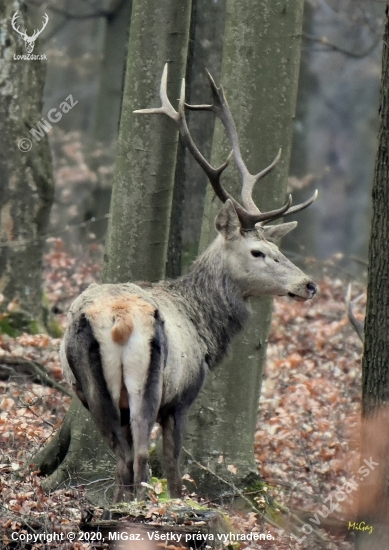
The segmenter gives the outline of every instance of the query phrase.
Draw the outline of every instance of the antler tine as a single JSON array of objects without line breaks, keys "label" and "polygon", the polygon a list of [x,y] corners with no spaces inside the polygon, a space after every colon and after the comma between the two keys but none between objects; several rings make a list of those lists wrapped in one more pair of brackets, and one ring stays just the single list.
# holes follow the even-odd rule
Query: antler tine
[{"label": "antler tine", "polygon": [[174,121],[177,126],[183,142],[197,162],[203,169],[207,175],[218,198],[223,202],[229,199],[232,200],[236,208],[241,207],[229,193],[225,190],[220,181],[221,174],[229,164],[231,157],[231,153],[225,162],[220,167],[216,168],[211,166],[201,153],[195,144],[191,136],[187,125],[184,111],[185,103],[185,81],[183,78],[182,83],[178,112],[174,109],[167,95],[167,82],[168,66],[166,63],[162,75],[160,90],[160,97],[162,105],[158,108],[135,110],[134,113],[141,114],[165,114]]},{"label": "antler tine", "polygon": [[306,208],[312,204],[316,199],[318,195],[318,190],[315,190],[314,194],[306,201],[304,202],[289,208],[283,215],[283,217],[285,217],[300,211]]},{"label": "antler tine", "polygon": [[245,209],[239,205],[240,211],[236,210],[241,223],[242,229],[247,231],[249,230],[253,230],[256,224],[259,223],[262,225],[269,222],[277,219],[283,216],[285,212],[287,212],[291,205],[292,201],[292,197],[290,194],[286,203],[281,207],[277,209],[270,211],[262,213],[260,212],[257,214],[249,212]]},{"label": "antler tine", "polygon": [[222,86],[218,88],[211,74],[206,71],[211,88],[213,100],[212,105],[192,105],[186,104],[186,107],[191,110],[204,110],[214,112],[220,119],[227,132],[232,148],[235,161],[242,178],[242,188],[241,195],[243,208],[237,213],[242,222],[242,228],[253,228],[255,224],[259,222],[263,224],[279,218],[299,211],[309,206],[317,198],[317,192],[307,201],[299,205],[291,207],[291,196],[285,204],[285,205],[278,209],[268,212],[262,213],[254,202],[252,196],[254,185],[274,168],[280,159],[281,155],[281,148],[272,163],[256,175],[251,174],[248,170],[242,158],[237,130]]},{"label": "antler tine", "polygon": [[252,197],[253,189],[256,183],[271,171],[274,167],[279,161],[281,157],[282,149],[280,148],[277,155],[271,164],[269,165],[256,175],[254,176],[248,173],[247,174],[245,183],[242,187],[241,195],[244,206],[250,211],[254,212],[259,210],[255,204]]},{"label": "antler tine", "polygon": [[220,119],[225,128],[232,146],[235,161],[242,178],[242,186],[241,197],[243,207],[249,212],[253,214],[261,214],[260,210],[254,202],[252,196],[254,185],[269,172],[272,170],[280,158],[281,150],[279,152],[275,160],[267,167],[258,174],[254,175],[249,172],[242,158],[237,129],[227,101],[222,86],[218,88],[211,74],[206,70],[207,77],[210,83],[213,99],[213,105],[193,105],[185,104],[190,110],[204,110],[213,111]]},{"label": "antler tine", "polygon": [[165,64],[161,80],[160,89],[160,97],[162,105],[158,108],[154,108],[137,110],[132,111],[136,114],[165,114],[176,122],[179,116],[178,112],[174,109],[169,100],[167,96],[167,64]]}]

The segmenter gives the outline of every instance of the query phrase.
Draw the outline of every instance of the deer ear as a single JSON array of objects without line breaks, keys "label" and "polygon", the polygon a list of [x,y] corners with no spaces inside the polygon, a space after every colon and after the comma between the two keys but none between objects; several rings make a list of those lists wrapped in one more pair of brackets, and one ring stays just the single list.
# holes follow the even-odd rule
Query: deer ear
[{"label": "deer ear", "polygon": [[232,202],[229,198],[222,206],[215,220],[215,226],[218,232],[226,239],[233,239],[237,238],[240,234],[240,229],[241,225],[238,217]]},{"label": "deer ear", "polygon": [[291,231],[296,228],[298,221],[294,221],[290,222],[272,226],[263,226],[262,228],[265,234],[265,238],[269,241],[273,242],[277,242],[283,237]]}]

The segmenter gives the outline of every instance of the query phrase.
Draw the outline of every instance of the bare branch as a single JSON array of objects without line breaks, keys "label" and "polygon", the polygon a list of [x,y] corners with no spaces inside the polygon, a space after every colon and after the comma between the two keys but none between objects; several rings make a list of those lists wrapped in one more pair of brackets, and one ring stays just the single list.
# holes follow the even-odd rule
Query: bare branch
[{"label": "bare branch", "polygon": [[351,283],[348,286],[346,297],[346,305],[348,317],[350,323],[354,329],[362,343],[364,343],[364,323],[356,319],[353,309],[355,305],[365,294],[362,294],[351,300]]},{"label": "bare branch", "polygon": [[351,51],[329,42],[325,37],[319,37],[307,34],[308,33],[302,33],[302,37],[305,39],[322,45],[329,49],[329,50],[338,52],[349,57],[358,59],[366,57],[375,50],[381,41],[381,36],[377,37],[375,41],[364,51],[360,52]]},{"label": "bare branch", "polygon": [[0,378],[2,380],[11,378],[16,375],[23,376],[32,376],[34,382],[46,385],[56,389],[65,395],[74,398],[74,393],[70,390],[69,390],[64,386],[53,379],[43,366],[33,361],[30,361],[22,357],[12,356],[2,356],[0,359]]}]

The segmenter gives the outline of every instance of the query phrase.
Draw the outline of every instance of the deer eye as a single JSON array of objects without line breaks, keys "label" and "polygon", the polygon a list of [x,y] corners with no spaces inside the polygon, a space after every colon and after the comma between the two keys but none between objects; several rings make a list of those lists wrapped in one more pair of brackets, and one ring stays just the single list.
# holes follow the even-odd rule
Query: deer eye
[{"label": "deer eye", "polygon": [[266,256],[262,251],[258,250],[252,250],[251,252],[252,256],[256,257],[256,258],[260,257],[265,258]]}]

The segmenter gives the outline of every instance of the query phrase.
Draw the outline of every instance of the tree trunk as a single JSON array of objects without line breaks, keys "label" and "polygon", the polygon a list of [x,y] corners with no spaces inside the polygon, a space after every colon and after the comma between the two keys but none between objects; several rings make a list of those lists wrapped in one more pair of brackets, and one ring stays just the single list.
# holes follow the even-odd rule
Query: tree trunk
[{"label": "tree trunk", "polygon": [[111,0],[107,8],[112,14],[107,20],[106,24],[100,86],[97,102],[95,119],[94,138],[105,143],[110,143],[114,140],[116,141],[119,127],[121,103],[123,92],[124,72],[127,54],[126,47],[128,43],[128,32],[130,25],[132,6],[132,0]]},{"label": "tree trunk", "polygon": [[86,485],[88,496],[95,504],[105,507],[111,502],[113,496],[115,459],[96,427],[89,413],[78,399],[74,398],[62,424],[52,440],[32,459],[32,463],[36,464],[42,475],[48,475],[41,485],[48,492],[64,487],[82,485]]},{"label": "tree trunk", "polygon": [[[205,195],[208,182],[207,176],[199,164],[180,141],[177,159],[176,180],[173,200],[166,277],[175,278],[186,272],[197,256],[201,229]],[[211,3],[207,0],[193,0],[190,37],[186,75],[186,102],[193,104],[199,104],[212,99],[205,68],[219,81],[221,67],[226,5],[226,0],[221,0]],[[206,159],[211,156],[212,139],[214,130],[214,119],[187,111],[186,116],[190,134]]]},{"label": "tree trunk", "polygon": [[[183,151],[182,167],[183,183],[175,186],[175,194],[173,206],[172,223],[169,239],[169,251],[167,276],[174,278],[187,271],[188,267],[197,256],[204,208],[204,202],[208,181],[206,174],[191,154],[190,155],[182,145]],[[188,103],[197,104],[211,101],[211,95],[208,81],[205,70],[206,67],[216,80],[220,82],[220,77],[226,9],[226,0],[220,0],[211,3],[207,0],[194,0],[193,5],[193,11],[191,29],[191,35],[187,71],[187,90],[186,99]],[[210,116],[203,116],[190,111],[186,113],[189,130],[194,141],[199,147],[205,158],[210,159],[214,129],[214,119]]]},{"label": "tree trunk", "polygon": [[[30,32],[22,3],[18,1],[10,3],[0,2],[0,24],[3,38],[0,42],[0,57],[3,61],[0,70],[0,84],[2,99],[0,103],[0,118],[2,122],[2,130],[0,136],[0,293],[4,298],[0,306],[1,310],[0,332],[37,331],[42,329],[43,316],[42,299],[42,258],[45,241],[42,237],[47,230],[54,189],[50,153],[47,136],[37,141],[27,131],[41,120],[42,98],[46,62],[41,60],[16,60],[13,56],[26,54],[25,44],[22,39],[11,27],[12,16],[18,9],[19,13],[18,24]],[[33,54],[39,54],[37,43]]]},{"label": "tree trunk", "polygon": [[388,548],[389,532],[389,493],[388,489],[389,469],[389,337],[389,215],[389,30],[389,3],[386,7],[386,22],[383,41],[383,49],[380,106],[380,125],[372,195],[373,211],[369,251],[368,287],[363,364],[363,379],[362,383],[363,401],[362,460],[372,458],[376,464],[367,475],[361,478],[358,520],[375,527],[372,534],[358,532],[356,547],[360,550],[382,550]]},{"label": "tree trunk", "polygon": [[[153,0],[133,0],[127,67],[119,133],[118,153],[116,162],[110,220],[103,278],[105,282],[115,283],[139,280],[155,281],[164,277],[178,138],[176,131],[165,117],[134,115],[132,110],[160,106],[159,85],[164,64],[170,61],[168,91],[170,97],[178,99],[181,79],[185,72],[191,9],[191,1],[163,0],[156,5]],[[42,472],[50,475],[45,481],[46,490],[53,490],[61,484],[79,484],[81,478],[87,487],[89,497],[95,502],[103,505],[107,503],[106,481],[97,484],[96,479],[105,480],[112,477],[113,463],[112,456],[95,427],[91,427],[90,416],[75,397],[57,436],[32,460]]]},{"label": "tree trunk", "polygon": [[[309,174],[309,166],[307,154],[309,147],[310,134],[307,130],[308,124],[309,109],[313,98],[319,94],[316,77],[311,68],[311,61],[314,54],[311,49],[302,48],[297,98],[296,103],[296,114],[294,122],[293,141],[290,164],[290,176],[302,179]],[[316,250],[317,227],[313,205],[295,216],[290,217],[288,221],[294,219],[298,220],[298,227],[282,240],[282,248],[286,251],[293,254],[293,262],[305,269],[304,257],[315,256]],[[313,23],[314,7],[309,2],[305,2],[304,9],[303,32],[307,35],[314,35],[315,31]],[[292,190],[294,203],[302,203],[312,195],[315,183],[314,183],[301,190]]]},{"label": "tree trunk", "polygon": [[[281,146],[283,154],[280,162],[254,195],[261,210],[271,210],[284,202],[290,156],[292,132],[297,90],[303,8],[302,0],[287,1],[281,0],[251,2],[247,0],[230,0],[227,4],[227,15],[221,80],[239,132],[242,152],[249,170],[256,173],[272,162]],[[209,376],[203,389],[190,414],[186,445],[197,460],[236,484],[244,483],[250,473],[257,471],[253,448],[262,373],[265,356],[272,304],[270,299],[252,300],[253,315],[246,330],[233,345],[228,358]],[[213,477],[200,470],[186,457],[186,464],[197,484],[197,491],[212,496],[229,490]],[[200,248],[204,249],[214,237],[214,220],[220,205],[209,188],[206,204]],[[217,167],[225,160],[230,150],[221,125],[217,123],[213,141],[212,164]],[[236,197],[240,197],[240,179],[230,166],[225,173],[226,188]],[[227,469],[228,465],[238,467],[237,475],[232,475]]]},{"label": "tree trunk", "polygon": [[[191,1],[165,0],[157,4],[152,0],[133,1],[128,60],[119,135],[119,140],[111,207],[111,216],[107,240],[103,280],[112,283],[139,280],[156,281],[164,277],[178,138],[177,133],[172,131],[172,122],[165,117],[152,117],[132,114],[134,109],[160,106],[159,85],[164,63],[169,62],[169,76],[168,89],[169,97],[178,98],[182,77],[185,73],[191,9]],[[163,136],[173,134],[175,138],[166,140]]]}]

